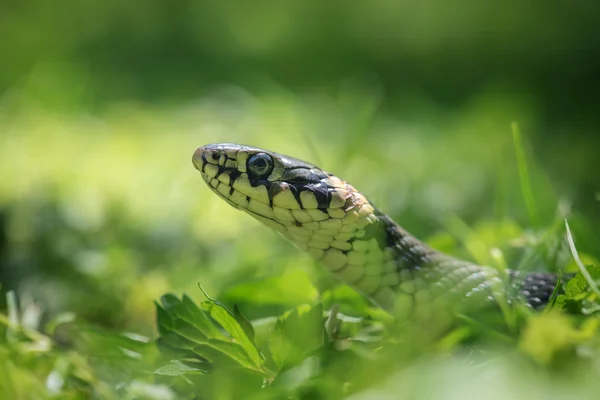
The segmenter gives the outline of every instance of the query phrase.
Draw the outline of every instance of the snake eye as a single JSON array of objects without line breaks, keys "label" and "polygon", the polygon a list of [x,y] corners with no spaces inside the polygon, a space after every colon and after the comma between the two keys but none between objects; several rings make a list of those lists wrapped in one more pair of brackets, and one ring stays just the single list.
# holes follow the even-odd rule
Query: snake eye
[{"label": "snake eye", "polygon": [[265,153],[257,153],[248,159],[247,165],[247,169],[250,173],[256,177],[263,177],[271,173],[273,166],[273,162],[272,157]]}]

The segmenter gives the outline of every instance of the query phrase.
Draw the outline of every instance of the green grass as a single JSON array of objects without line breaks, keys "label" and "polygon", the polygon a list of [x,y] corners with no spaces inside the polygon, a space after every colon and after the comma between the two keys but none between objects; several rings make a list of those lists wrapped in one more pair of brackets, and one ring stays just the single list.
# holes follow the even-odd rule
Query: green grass
[{"label": "green grass", "polygon": [[[599,391],[600,355],[599,298],[594,285],[600,275],[594,226],[579,210],[563,206],[568,198],[538,161],[529,139],[510,123],[517,114],[508,101],[484,98],[453,116],[433,112],[412,123],[378,111],[379,98],[296,96],[274,91],[255,98],[246,93],[216,93],[195,104],[176,108],[120,105],[100,116],[52,114],[30,106],[4,113],[0,143],[0,218],[4,228],[1,256],[5,306],[0,316],[0,397],[24,399],[85,398],[165,399],[186,398],[212,399],[351,398],[502,398],[595,397]],[[439,250],[501,269],[579,272],[551,308],[535,314],[520,306],[507,306],[496,312],[445,318],[396,319],[372,307],[351,289],[336,282],[308,257],[251,218],[233,209],[210,193],[190,163],[191,154],[198,145],[222,141],[249,143],[312,161],[352,183],[395,219]],[[571,226],[567,241],[565,217]]]}]

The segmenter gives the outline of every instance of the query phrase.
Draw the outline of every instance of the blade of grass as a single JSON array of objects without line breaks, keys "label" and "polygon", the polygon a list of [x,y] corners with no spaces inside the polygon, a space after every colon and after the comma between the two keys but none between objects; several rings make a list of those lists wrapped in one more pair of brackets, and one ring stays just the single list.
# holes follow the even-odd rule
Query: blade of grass
[{"label": "blade of grass", "polygon": [[513,122],[511,126],[512,130],[512,134],[520,180],[520,184],[521,190],[530,221],[533,226],[537,226],[538,218],[538,213],[532,190],[530,178],[521,135],[518,123]]},{"label": "blade of grass", "polygon": [[574,242],[569,226],[567,219],[565,219],[565,223],[567,238],[572,255],[582,274],[585,278],[588,284],[594,293],[600,298],[600,290],[582,262],[579,256],[576,248]]}]

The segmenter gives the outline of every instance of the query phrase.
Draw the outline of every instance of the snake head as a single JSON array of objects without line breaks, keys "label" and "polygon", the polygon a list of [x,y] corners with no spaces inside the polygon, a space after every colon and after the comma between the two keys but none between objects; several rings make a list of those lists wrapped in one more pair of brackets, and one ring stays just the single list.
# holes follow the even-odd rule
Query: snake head
[{"label": "snake head", "polygon": [[352,196],[355,191],[351,186],[332,175],[309,163],[277,153],[253,147],[229,143],[204,145],[195,151],[192,160],[195,167],[200,171],[205,182],[219,195],[233,206],[269,219],[280,224],[301,224],[330,218],[328,209],[346,209],[353,206]]},{"label": "snake head", "polygon": [[[364,196],[347,183],[315,166],[298,159],[255,147],[229,143],[203,145],[195,151],[192,160],[195,168],[199,170],[204,180],[214,192],[234,207],[245,211],[282,234],[307,251],[306,241],[301,241],[299,236],[321,236],[327,235],[331,237],[343,233],[345,239],[351,231],[364,228],[368,221],[367,217],[374,219],[373,208]],[[325,249],[313,252],[319,256]]]},{"label": "snake head", "polygon": [[392,271],[396,268],[392,258],[392,250],[386,244],[386,232],[374,208],[366,198],[346,182],[312,164],[288,156],[254,147],[229,143],[203,145],[195,151],[192,160],[194,165],[212,191],[236,208],[243,210],[279,233],[328,267],[338,278],[355,286],[366,294],[371,294],[381,304],[390,302],[390,288],[380,288],[385,279],[398,279]]}]

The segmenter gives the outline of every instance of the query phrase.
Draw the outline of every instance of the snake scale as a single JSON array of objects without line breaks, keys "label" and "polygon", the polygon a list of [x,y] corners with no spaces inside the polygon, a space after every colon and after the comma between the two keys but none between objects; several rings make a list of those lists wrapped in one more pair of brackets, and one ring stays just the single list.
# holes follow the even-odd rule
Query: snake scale
[{"label": "snake scale", "polygon": [[440,253],[417,239],[377,208],[350,184],[312,164],[281,154],[249,146],[230,143],[218,143],[199,147],[193,154],[193,164],[212,191],[234,207],[242,210],[276,231],[325,266],[333,275],[365,296],[378,306],[390,312],[409,311],[430,303],[448,304],[465,302],[475,304],[488,303],[503,298],[509,301],[519,299],[536,309],[546,306],[556,287],[558,276],[548,273],[520,273],[512,270],[504,274],[491,267],[481,266]]}]

